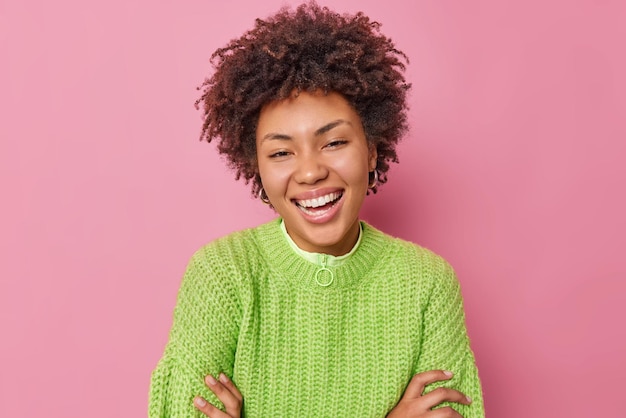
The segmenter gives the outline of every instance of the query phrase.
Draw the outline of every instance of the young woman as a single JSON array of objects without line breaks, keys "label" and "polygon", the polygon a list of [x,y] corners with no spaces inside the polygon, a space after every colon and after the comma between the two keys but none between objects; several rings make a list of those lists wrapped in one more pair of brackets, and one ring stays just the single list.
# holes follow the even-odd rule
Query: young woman
[{"label": "young woman", "polygon": [[386,235],[358,219],[365,196],[387,181],[388,163],[396,161],[395,146],[406,130],[406,92],[409,88],[402,74],[405,58],[365,15],[340,15],[309,2],[293,11],[284,9],[213,54],[216,71],[204,84],[199,102],[204,108],[203,139],[214,140],[240,178],[252,183],[253,194],[279,214],[274,221],[218,239],[199,250],[190,261],[180,289],[169,342],[152,378],[149,412],[150,417],[266,417],[483,417],[482,395],[474,359],[466,333],[460,288],[451,267],[441,258],[420,246]]}]

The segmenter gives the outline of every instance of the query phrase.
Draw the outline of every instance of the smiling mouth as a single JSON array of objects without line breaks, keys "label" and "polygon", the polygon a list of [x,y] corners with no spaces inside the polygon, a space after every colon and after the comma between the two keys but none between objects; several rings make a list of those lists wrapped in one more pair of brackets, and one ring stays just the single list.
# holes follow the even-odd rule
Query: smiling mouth
[{"label": "smiling mouth", "polygon": [[329,210],[340,200],[343,195],[343,191],[339,192],[334,192],[314,199],[294,200],[295,203],[298,208],[305,213],[312,216],[317,216],[321,215],[325,213]]}]

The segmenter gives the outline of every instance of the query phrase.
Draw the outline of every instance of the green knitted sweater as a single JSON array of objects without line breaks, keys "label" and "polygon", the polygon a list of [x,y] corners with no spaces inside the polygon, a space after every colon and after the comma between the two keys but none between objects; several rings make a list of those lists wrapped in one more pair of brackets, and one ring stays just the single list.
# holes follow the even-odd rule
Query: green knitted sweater
[{"label": "green knitted sweater", "polygon": [[[330,267],[335,277],[329,286],[321,286],[314,278],[320,267],[295,254],[280,229],[279,219],[258,227],[231,234],[206,245],[193,256],[182,281],[169,340],[163,356],[152,375],[149,417],[204,417],[192,404],[193,396],[200,395],[219,407],[223,406],[204,384],[204,375],[223,372],[232,378],[244,397],[244,417],[384,417],[398,402],[412,376],[419,372],[434,369],[452,370],[455,374],[452,380],[430,386],[427,390],[443,385],[457,388],[474,399],[470,406],[452,405],[466,418],[484,417],[481,388],[465,327],[461,294],[454,272],[442,258],[419,246],[387,235],[364,223],[361,243],[353,255],[339,267]],[[317,280],[325,284],[330,280]]]}]

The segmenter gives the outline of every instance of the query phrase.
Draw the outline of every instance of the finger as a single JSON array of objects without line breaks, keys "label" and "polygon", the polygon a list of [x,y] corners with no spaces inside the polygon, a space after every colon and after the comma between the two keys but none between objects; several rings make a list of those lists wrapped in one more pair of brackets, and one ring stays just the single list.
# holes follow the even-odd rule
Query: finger
[{"label": "finger", "polygon": [[[241,408],[241,399],[236,396],[233,392],[220,381],[215,379],[212,375],[207,375],[205,381],[209,388],[225,406],[226,412],[230,415],[238,416]],[[238,396],[242,396],[241,395],[237,389]],[[222,373],[221,375],[225,377]]]},{"label": "finger", "polygon": [[195,397],[194,400],[194,406],[204,414],[208,417],[213,418],[230,418],[229,415],[214,406],[201,397]]},{"label": "finger", "polygon": [[450,380],[454,374],[450,371],[438,370],[431,370],[414,375],[406,389],[402,399],[413,399],[421,396],[426,385],[439,381]]},{"label": "finger", "polygon": [[430,409],[439,405],[444,402],[450,402],[457,403],[465,405],[469,405],[471,403],[471,399],[460,391],[450,388],[440,387],[422,396],[421,400],[424,406]]},{"label": "finger", "polygon": [[234,384],[224,373],[220,373],[219,378],[220,382],[238,399],[241,404],[243,401],[243,396]]},{"label": "finger", "polygon": [[452,408],[450,407],[442,407],[444,408],[439,408],[429,412],[428,415],[429,418],[463,418],[462,415]]}]

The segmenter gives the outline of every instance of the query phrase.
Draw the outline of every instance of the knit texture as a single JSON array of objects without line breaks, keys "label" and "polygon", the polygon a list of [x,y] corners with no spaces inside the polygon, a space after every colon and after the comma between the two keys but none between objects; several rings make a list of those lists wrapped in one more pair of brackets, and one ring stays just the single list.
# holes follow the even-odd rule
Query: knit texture
[{"label": "knit texture", "polygon": [[397,404],[412,376],[419,372],[435,369],[451,370],[456,374],[451,380],[428,386],[427,392],[439,386],[454,387],[473,398],[472,406],[452,405],[465,418],[484,417],[481,387],[465,328],[463,306],[458,282],[452,269],[442,258],[419,246],[387,235],[364,223],[362,241],[356,252],[341,266],[331,268],[335,277],[330,286],[322,287],[314,279],[319,267],[294,253],[281,232],[278,219],[258,227],[234,233],[206,245],[192,257],[181,284],[169,341],[162,358],[153,372],[150,393],[149,417],[175,418],[204,417],[191,403],[198,394],[217,406],[223,406],[204,384],[204,376],[223,372],[231,377],[244,396],[244,417],[383,417]]}]

